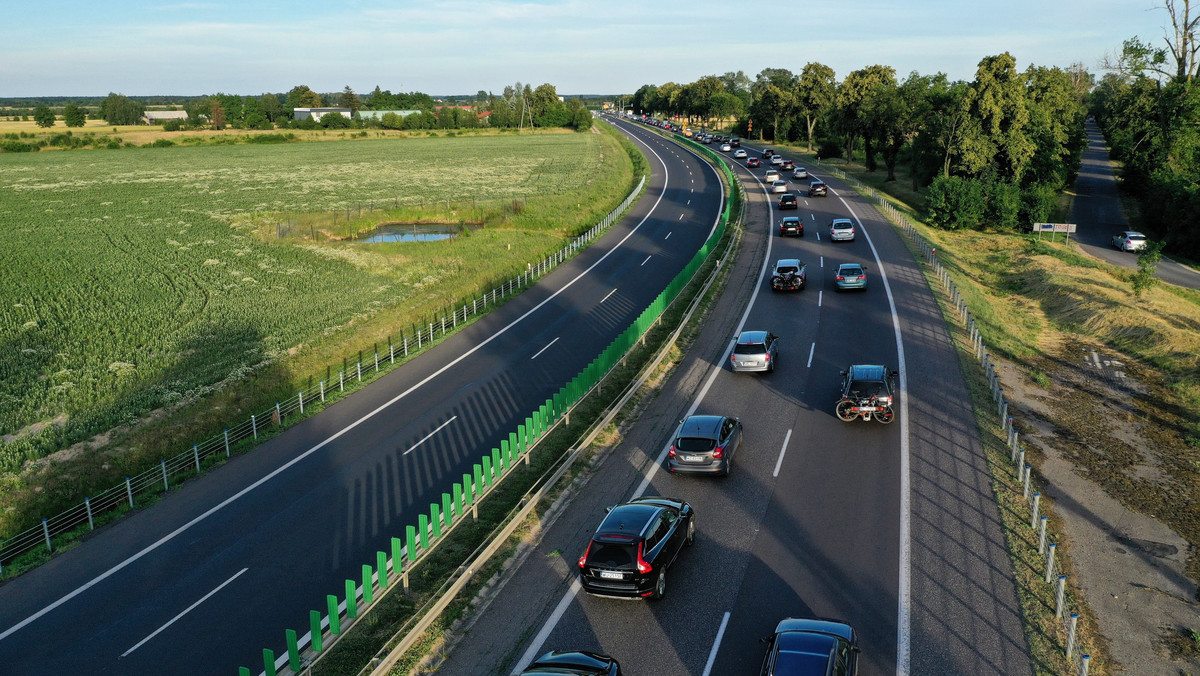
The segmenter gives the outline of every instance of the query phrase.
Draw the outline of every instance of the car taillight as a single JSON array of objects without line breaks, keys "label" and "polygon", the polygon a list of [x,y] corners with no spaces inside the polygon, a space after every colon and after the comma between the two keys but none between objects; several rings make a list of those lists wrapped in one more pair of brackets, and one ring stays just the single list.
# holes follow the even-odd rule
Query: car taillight
[{"label": "car taillight", "polygon": [[716,447],[713,452],[713,457],[718,459],[723,457],[723,447]]},{"label": "car taillight", "polygon": [[644,543],[639,543],[637,553],[637,561],[636,563],[639,573],[645,574],[652,571],[652,566],[643,559],[643,553]]},{"label": "car taillight", "polygon": [[669,452],[669,456],[671,457],[675,457],[676,455],[676,450],[674,445],[672,444],[670,447]]},{"label": "car taillight", "polygon": [[590,551],[591,542],[589,542],[588,546],[584,553],[578,561],[578,565],[581,569],[585,568],[586,564]]},{"label": "car taillight", "polygon": [[837,281],[844,281],[844,277],[840,275],[839,274],[836,278]]},{"label": "car taillight", "polygon": [[861,275],[857,278],[860,280],[865,280],[865,275]]}]

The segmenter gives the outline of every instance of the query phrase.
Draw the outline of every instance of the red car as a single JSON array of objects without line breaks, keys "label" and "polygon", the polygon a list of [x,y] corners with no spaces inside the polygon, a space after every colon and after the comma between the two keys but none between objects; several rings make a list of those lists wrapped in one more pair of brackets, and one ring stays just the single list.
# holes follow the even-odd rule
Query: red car
[{"label": "red car", "polygon": [[761,163],[759,158],[753,157],[747,159],[746,164],[747,168],[755,168],[759,167]]}]

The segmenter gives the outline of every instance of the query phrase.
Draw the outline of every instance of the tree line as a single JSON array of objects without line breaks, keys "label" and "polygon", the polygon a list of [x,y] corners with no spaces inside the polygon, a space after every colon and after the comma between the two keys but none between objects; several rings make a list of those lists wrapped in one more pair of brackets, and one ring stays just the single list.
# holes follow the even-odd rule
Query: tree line
[{"label": "tree line", "polygon": [[886,181],[895,181],[898,162],[909,168],[913,189],[924,193],[930,222],[944,228],[1019,228],[1049,217],[1058,193],[1073,183],[1085,143],[1086,99],[1093,79],[1079,64],[1065,69],[1031,66],[1020,72],[1011,53],[982,58],[973,81],[950,81],[945,74],[923,75],[914,71],[901,81],[892,66],[874,65],[851,72],[839,81],[831,66],[810,61],[798,74],[783,68],[766,68],[752,79],[741,72],[705,76],[690,84],[644,85],[626,100],[635,113],[677,117],[704,125],[733,118],[732,132],[758,140],[799,142],[822,158],[860,159],[868,171],[886,170]]},{"label": "tree line", "polygon": [[1167,0],[1164,6],[1170,22],[1161,48],[1135,37],[1125,41],[1119,53],[1105,60],[1106,75],[1098,82],[1090,108],[1110,147],[1113,158],[1121,162],[1122,187],[1135,197],[1139,206],[1139,227],[1167,244],[1169,249],[1182,256],[1200,260],[1200,93],[1196,81],[1200,48],[1196,33],[1200,14],[1193,16],[1189,3]]},{"label": "tree line", "polygon": [[[361,97],[348,85],[341,93],[321,95],[305,85],[298,85],[285,93],[242,96],[221,93],[188,99],[179,107],[188,114],[185,120],[167,120],[163,125],[166,130],[206,128],[220,129],[329,128],[445,129],[541,127],[567,127],[582,131],[591,128],[592,116],[579,98],[561,100],[554,86],[547,83],[534,88],[517,82],[498,95],[481,91],[474,97],[440,102],[428,94],[417,92],[394,94],[377,86],[371,94]],[[137,124],[145,113],[145,105],[138,100],[116,93],[112,93],[100,102],[93,116],[115,125]],[[351,110],[351,119],[337,112],[302,120],[293,119],[295,108],[341,107]],[[359,115],[363,111],[407,111],[404,115],[394,112],[379,116]],[[48,125],[53,126],[54,112],[42,104]]]}]

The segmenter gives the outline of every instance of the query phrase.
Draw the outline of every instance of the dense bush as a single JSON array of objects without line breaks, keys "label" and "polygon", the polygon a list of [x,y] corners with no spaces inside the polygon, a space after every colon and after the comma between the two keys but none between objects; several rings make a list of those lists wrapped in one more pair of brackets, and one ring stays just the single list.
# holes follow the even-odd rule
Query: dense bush
[{"label": "dense bush", "polygon": [[929,224],[947,229],[976,228],[982,225],[984,198],[981,184],[977,181],[955,176],[940,176],[929,186],[926,197]]}]

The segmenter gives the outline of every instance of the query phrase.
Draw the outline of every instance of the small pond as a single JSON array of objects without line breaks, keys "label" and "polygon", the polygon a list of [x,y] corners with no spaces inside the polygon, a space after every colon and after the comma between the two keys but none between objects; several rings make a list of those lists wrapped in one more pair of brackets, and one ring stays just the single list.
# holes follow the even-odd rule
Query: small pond
[{"label": "small pond", "polygon": [[433,241],[451,239],[460,233],[462,226],[447,224],[387,224],[379,227],[356,241],[368,243]]}]

